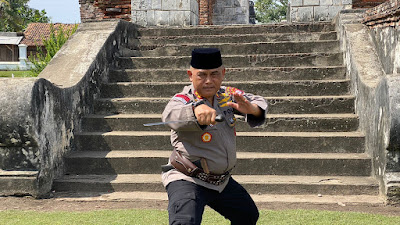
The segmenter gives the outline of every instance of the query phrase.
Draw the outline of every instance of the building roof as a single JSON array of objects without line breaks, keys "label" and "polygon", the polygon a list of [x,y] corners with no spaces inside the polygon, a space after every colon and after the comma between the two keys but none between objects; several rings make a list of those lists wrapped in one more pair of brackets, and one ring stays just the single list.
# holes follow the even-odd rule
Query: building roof
[{"label": "building roof", "polygon": [[[51,33],[50,28],[51,24],[49,23],[30,23],[26,29],[25,28],[24,34],[25,38],[21,41],[21,44],[25,44],[29,46],[35,46],[37,45],[42,46],[43,44],[43,38],[47,38],[49,37]],[[55,23],[57,24],[53,24],[56,31],[56,32],[61,26],[64,31],[73,29],[76,25],[77,24],[65,24]]]},{"label": "building roof", "polygon": [[10,32],[0,32],[0,44],[3,45],[18,45],[21,41],[23,37],[21,34],[22,33]]}]

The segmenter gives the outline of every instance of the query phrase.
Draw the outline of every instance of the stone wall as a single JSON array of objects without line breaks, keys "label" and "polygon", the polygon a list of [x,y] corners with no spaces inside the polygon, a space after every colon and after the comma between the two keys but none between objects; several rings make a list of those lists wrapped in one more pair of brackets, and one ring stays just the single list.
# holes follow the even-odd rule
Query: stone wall
[{"label": "stone wall", "polygon": [[289,21],[294,22],[300,22],[323,21],[329,21],[333,19],[337,15],[339,11],[343,9],[347,9],[351,8],[352,0],[291,0],[289,4]]},{"label": "stone wall", "polygon": [[99,20],[116,18],[119,19],[123,19],[127,21],[131,21],[131,0],[79,0],[80,7],[81,21],[84,22],[92,20]]},{"label": "stone wall", "polygon": [[173,26],[177,26],[198,25],[199,17],[199,5],[197,0],[132,0],[132,22],[142,26],[168,25]]},{"label": "stone wall", "polygon": [[[366,137],[366,153],[372,157],[373,163],[373,175],[380,181],[381,193],[385,195],[388,204],[400,204],[400,126],[399,122],[400,114],[400,77],[398,73],[398,56],[400,56],[399,39],[398,27],[375,28],[366,26],[361,23],[359,13],[366,18],[370,16],[373,10],[365,14],[362,10],[355,13],[350,10],[346,10],[341,12],[337,18],[338,29],[341,35],[339,35],[344,53],[344,60],[347,67],[347,74],[352,83],[351,90],[356,97],[356,112],[359,116],[360,124],[360,131],[364,133]],[[365,24],[372,21],[364,20]]]},{"label": "stone wall", "polygon": [[249,1],[247,0],[214,0],[215,2],[213,9],[213,16],[212,21],[214,25],[235,24],[249,24]]},{"label": "stone wall", "polygon": [[288,21],[293,22],[301,22],[324,21],[331,21],[338,14],[340,10],[345,9],[351,9],[352,0],[289,0],[289,6]]},{"label": "stone wall", "polygon": [[[115,59],[120,53],[120,48],[127,45],[129,40],[134,39],[138,34],[136,26],[130,23],[122,21],[111,21],[87,23],[81,24],[75,34],[68,40],[46,68],[40,74],[38,78],[16,79],[0,79],[0,171],[6,170],[11,171],[38,171],[33,187],[29,190],[25,187],[14,189],[12,192],[30,194],[38,198],[45,197],[50,193],[53,180],[64,173],[64,156],[75,149],[74,142],[74,135],[80,131],[81,119],[85,113],[92,113],[94,99],[98,97],[100,84],[107,81],[110,68],[116,63]],[[0,189],[0,194],[13,194],[6,190]],[[3,182],[4,178],[0,182],[0,187],[4,187]],[[11,178],[7,183],[13,183]]]},{"label": "stone wall", "polygon": [[388,82],[389,103],[390,109],[389,113],[390,119],[390,125],[388,134],[389,138],[387,147],[385,175],[386,190],[387,194],[392,200],[390,201],[400,203],[400,0],[390,0],[374,8],[367,10],[364,17],[364,23],[368,26],[369,32],[378,55],[380,63],[386,75]]},{"label": "stone wall", "polygon": [[249,0],[79,0],[80,5],[81,17],[82,22],[115,18],[123,19],[142,26],[176,26],[205,25],[242,24],[249,24]]}]

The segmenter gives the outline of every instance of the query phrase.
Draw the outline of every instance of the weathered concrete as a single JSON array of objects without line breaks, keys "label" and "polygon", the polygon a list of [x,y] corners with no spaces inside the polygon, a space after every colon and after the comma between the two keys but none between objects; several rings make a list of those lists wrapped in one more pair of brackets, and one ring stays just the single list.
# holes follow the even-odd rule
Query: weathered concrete
[{"label": "weathered concrete", "polygon": [[[253,67],[311,67],[334,66],[343,66],[343,60],[342,53],[298,53],[296,54],[279,54],[239,55],[223,56],[222,59],[226,67],[234,68]],[[130,69],[171,68],[187,69],[190,61],[190,56],[173,56],[169,57],[122,57],[118,59],[118,66],[123,69]]]},{"label": "weathered concrete", "polygon": [[[294,81],[296,82],[288,81],[255,81],[251,83],[247,82],[223,82],[227,86],[232,86],[250,93],[257,93],[262,96],[266,97],[289,96],[335,96],[348,94],[350,88],[348,80],[333,80],[329,81],[321,80],[316,81],[310,80],[312,81]],[[190,84],[189,82],[128,82],[126,83],[110,83],[102,85],[102,97],[106,98],[127,97],[169,97],[181,91],[183,87]]]},{"label": "weathered concrete", "polygon": [[[239,118],[236,127],[237,131],[256,132],[272,131],[275,132],[295,132],[299,131],[310,132],[329,132],[356,131],[358,128],[358,117],[354,114],[315,114],[317,115],[309,114],[310,115],[302,114],[292,114],[272,115],[272,114],[267,117],[265,124],[256,128],[251,128],[244,122],[244,118]],[[170,128],[166,126],[160,126],[144,127],[143,124],[149,123],[160,122],[161,114],[118,114],[109,116],[99,115],[89,115],[84,118],[83,123],[85,132],[101,131],[106,132],[113,131],[128,131],[132,130],[153,131],[168,131]]]},{"label": "weathered concrete", "polygon": [[[130,23],[121,21],[106,21],[108,22],[89,23],[81,24],[77,31],[56,55],[43,72],[35,79],[0,79],[0,158],[0,169],[9,170],[34,170],[38,171],[34,187],[30,191],[24,190],[24,194],[30,194],[36,197],[45,197],[51,190],[53,179],[64,173],[64,165],[63,156],[74,149],[74,134],[80,129],[81,119],[83,114],[92,112],[93,106],[93,99],[99,95],[99,84],[107,80],[108,71],[114,64],[120,46],[126,45],[129,35],[137,35],[136,27]],[[0,189],[0,193],[11,194],[8,192]],[[19,193],[18,189],[13,192]],[[114,32],[117,28],[118,32]]]},{"label": "weathered concrete", "polygon": [[351,9],[352,0],[290,0],[288,6],[287,19],[291,22],[301,22],[324,21],[332,21],[339,12],[340,10],[347,9]]},{"label": "weathered concrete", "polygon": [[[334,66],[330,67],[258,67],[236,68],[226,68],[226,75],[224,79],[226,81],[244,81],[261,79],[266,81],[269,80],[321,80],[328,79],[337,80],[346,78],[344,66]],[[149,82],[153,81],[164,82],[189,81],[187,74],[187,69],[166,69],[161,68],[157,69],[136,69],[116,70],[110,71],[110,82]]]},{"label": "weathered concrete", "polygon": [[[398,107],[400,100],[400,95],[399,76],[394,72],[399,53],[398,45],[394,45],[394,48],[388,48],[388,43],[394,43],[393,35],[387,35],[391,32],[386,31],[381,33],[377,31],[381,35],[375,35],[375,44],[371,35],[367,27],[359,23],[357,12],[353,15],[353,21],[351,18],[351,11],[341,12],[338,18],[338,23],[341,34],[341,38],[342,46],[345,52],[345,61],[347,66],[347,70],[352,82],[352,93],[356,94],[357,98],[356,103],[356,111],[360,118],[360,130],[366,134],[366,152],[372,156],[374,173],[381,183],[382,193],[388,196],[388,203],[393,202],[393,196],[389,197],[389,188],[388,183],[391,183],[392,191],[396,189],[390,181],[391,178],[386,176],[390,172],[400,172],[399,155],[400,138],[399,125],[399,114]],[[380,44],[381,40],[384,44]]]},{"label": "weathered concrete", "polygon": [[[313,114],[336,113],[354,113],[354,102],[355,98],[352,96],[333,96],[311,97],[288,97],[274,97],[266,98],[267,103],[271,106],[268,111],[271,114]],[[145,112],[151,114],[161,114],[163,111],[163,107],[167,104],[170,99],[168,98],[148,98],[120,98],[108,99],[110,98],[96,100],[95,105],[95,110],[96,114],[106,114],[113,113],[118,114],[122,113],[127,114],[132,114]]]},{"label": "weathered concrete", "polygon": [[317,32],[327,32],[336,30],[334,24],[330,23],[297,23],[289,24],[284,23],[280,24],[273,24],[256,26],[252,25],[221,26],[204,26],[192,28],[185,27],[181,28],[177,27],[151,28],[143,28],[139,29],[140,36],[158,36],[156,37],[165,36],[181,36],[204,35],[222,35],[227,33],[234,34],[249,34],[272,33],[294,33]]},{"label": "weathered concrete", "polygon": [[[237,157],[238,161],[233,173],[243,175],[294,175],[317,176],[369,176],[371,171],[371,159],[364,153],[357,154],[313,153],[287,154],[281,153],[238,152]],[[94,151],[83,151],[75,152],[66,157],[67,169],[67,174],[80,174],[84,175],[95,174],[103,174],[107,175],[122,174],[157,174],[160,170],[160,166],[167,162],[170,155],[170,151],[152,151],[112,151],[108,152]]]},{"label": "weathered concrete", "polygon": [[335,40],[331,41],[316,41],[308,42],[304,41],[300,42],[269,42],[247,43],[220,43],[216,44],[194,43],[187,44],[167,45],[141,46],[138,47],[139,51],[135,49],[127,49],[122,55],[126,57],[136,57],[175,56],[190,56],[192,49],[204,47],[215,48],[220,49],[222,54],[227,55],[252,54],[281,54],[304,53],[316,53],[320,52],[329,53],[337,53],[339,50],[339,46],[338,41]]},{"label": "weathered concrete", "polygon": [[[231,53],[224,54],[224,62],[232,76],[226,84],[265,96],[272,101],[270,113],[277,109],[280,114],[269,114],[266,125],[251,130],[243,121],[244,117],[238,117],[237,140],[239,164],[234,174],[239,173],[244,175],[250,189],[269,193],[277,193],[279,189],[296,193],[312,193],[316,190],[327,192],[329,188],[343,191],[351,198],[351,194],[371,194],[375,199],[378,192],[377,184],[371,176],[371,157],[364,153],[364,135],[358,131],[358,118],[354,111],[353,96],[349,96],[350,85],[349,80],[345,78],[342,55],[340,50],[333,54],[324,53],[278,54],[276,48],[271,54],[235,56]],[[143,126],[144,123],[160,121],[160,104],[177,92],[188,82],[184,83],[182,77],[187,77],[185,71],[188,67],[189,53],[182,53],[183,57],[122,57],[118,59],[116,71],[111,72],[109,83],[101,86],[101,98],[95,101],[101,104],[95,106],[95,111],[89,115],[85,115],[82,125],[82,131],[75,139],[79,150],[66,156],[67,173],[77,182],[58,180],[55,187],[59,191],[64,186],[57,185],[59,181],[77,191],[87,190],[96,191],[108,189],[112,191],[118,190],[135,191],[156,187],[155,181],[139,178],[148,175],[160,174],[160,165],[167,162],[171,148],[168,144],[168,128],[161,126],[148,128]],[[320,24],[282,24],[256,27],[244,26],[223,26],[195,28],[162,28],[140,29],[140,39],[128,39],[129,47],[135,47],[143,39],[158,39],[158,36],[148,37],[143,35],[153,35],[191,36],[196,34],[205,35],[228,35],[244,33],[285,32],[294,32],[293,36],[309,38],[312,32],[330,31],[334,27],[331,23]],[[309,177],[309,182],[302,182],[296,179],[269,183],[268,179],[259,179],[257,185],[251,180],[252,174],[302,175]],[[322,186],[315,182],[310,182],[318,175],[332,177],[354,176],[353,181],[340,187],[333,185]],[[340,113],[330,105],[342,102],[342,96],[347,96],[346,104],[337,107],[349,107],[348,111]],[[117,177],[123,174],[139,180],[131,182]],[[149,110],[158,106],[157,114],[149,114]],[[90,178],[99,174],[102,181],[98,182]],[[253,39],[244,39],[242,43],[251,43]],[[101,107],[111,102],[117,104]],[[146,100],[149,107],[142,107]],[[305,108],[318,111],[306,112]],[[370,181],[367,185],[359,180]],[[335,190],[328,191],[333,194]],[[143,51],[147,49],[135,49]]]},{"label": "weathered concrete", "polygon": [[[246,176],[240,175],[232,175],[250,194],[282,194],[293,193],[297,194],[348,195],[366,194],[373,195],[377,195],[377,185],[374,179],[370,177],[323,176],[290,176],[258,175]],[[159,183],[159,174],[120,174],[118,175],[69,175],[59,180],[55,184],[55,188],[60,191],[86,192],[90,192],[95,189],[101,192],[129,192],[132,190],[154,192],[164,192],[165,188]]]},{"label": "weathered concrete", "polygon": [[[260,152],[285,153],[364,153],[364,138],[362,133],[356,132],[348,133],[350,132],[237,132],[237,151],[242,152]],[[170,131],[161,132],[147,131],[114,131],[110,132],[83,132],[75,136],[77,142],[78,148],[87,151],[135,150],[164,150],[170,148]],[[151,142],[147,141],[151,138]]]},{"label": "weathered concrete", "polygon": [[128,43],[130,43],[129,48],[134,48],[140,45],[149,46],[158,45],[175,44],[179,43],[183,44],[190,43],[243,43],[243,39],[245,39],[249,42],[258,42],[289,41],[306,41],[337,40],[337,32],[324,32],[302,33],[297,33],[271,33],[249,34],[216,35],[206,35],[184,36],[143,36],[138,39],[132,40]]}]

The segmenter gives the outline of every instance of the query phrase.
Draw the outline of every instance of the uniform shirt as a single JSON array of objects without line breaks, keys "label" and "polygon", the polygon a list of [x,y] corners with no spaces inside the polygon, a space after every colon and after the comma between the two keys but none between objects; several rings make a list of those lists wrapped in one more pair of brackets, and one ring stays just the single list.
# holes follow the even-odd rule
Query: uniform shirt
[{"label": "uniform shirt", "polygon": [[[171,129],[171,143],[174,149],[181,152],[187,158],[192,162],[205,158],[211,174],[222,174],[232,169],[235,165],[237,160],[236,155],[236,133],[235,126],[236,120],[233,107],[228,107],[226,103],[230,101],[234,101],[233,93],[237,92],[242,93],[245,98],[251,103],[257,104],[263,111],[263,116],[257,117],[250,115],[246,115],[246,122],[252,127],[262,125],[265,121],[265,115],[267,111],[267,104],[263,97],[250,94],[235,88],[222,86],[215,96],[213,105],[206,99],[202,99],[195,91],[193,85],[184,87],[182,92],[175,95],[168,103],[162,115],[163,122],[181,120],[188,122],[168,124]],[[201,99],[210,107],[215,108],[217,115],[221,114],[225,116],[225,121],[209,126],[202,126],[197,123],[194,113],[193,104]],[[178,180],[186,180],[216,191],[222,192],[226,185],[229,179],[226,179],[224,183],[220,185],[213,185],[195,178],[187,176],[174,169],[162,174],[163,185],[167,186],[170,182]]]}]

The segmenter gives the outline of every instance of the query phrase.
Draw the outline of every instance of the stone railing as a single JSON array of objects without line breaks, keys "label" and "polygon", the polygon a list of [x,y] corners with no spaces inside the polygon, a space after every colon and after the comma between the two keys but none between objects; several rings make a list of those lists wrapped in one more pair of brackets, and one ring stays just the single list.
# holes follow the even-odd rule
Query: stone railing
[{"label": "stone railing", "polygon": [[15,79],[0,79],[0,170],[7,171],[39,171],[34,186],[28,193],[36,197],[44,197],[50,192],[53,180],[64,173],[64,166],[63,159],[64,155],[75,149],[74,136],[80,129],[82,116],[87,113],[91,113],[93,109],[93,100],[99,96],[100,84],[108,80],[108,73],[117,61],[115,60],[121,48],[126,45],[131,37],[138,35],[136,26],[128,22],[115,20],[102,22],[85,23],[80,25],[76,33],[68,40],[46,68],[40,74],[38,78]]},{"label": "stone railing", "polygon": [[[356,112],[359,117],[360,123],[360,131],[366,135],[365,144],[366,152],[372,157],[373,169],[373,175],[380,181],[381,192],[386,198],[388,204],[400,204],[400,166],[399,162],[400,158],[400,113],[397,109],[400,104],[400,77],[393,69],[393,63],[386,63],[390,58],[382,52],[385,46],[387,54],[392,56],[399,55],[399,45],[395,43],[384,43],[385,41],[398,40],[395,33],[385,31],[375,36],[371,29],[364,25],[360,21],[360,15],[365,15],[363,11],[357,11],[346,10],[341,12],[337,18],[336,24],[338,25],[339,36],[344,54],[344,59],[347,70],[348,77],[351,81],[351,91],[356,97]],[[384,40],[377,41],[378,36]]]},{"label": "stone railing", "polygon": [[385,190],[389,202],[396,203],[400,203],[400,113],[399,109],[400,101],[400,18],[400,0],[390,0],[369,10],[364,15],[364,23],[368,28],[369,33],[377,53],[381,65],[386,75],[387,82],[387,90],[389,97],[389,109],[388,113],[389,121],[387,133],[388,137],[386,149],[384,174]]}]

